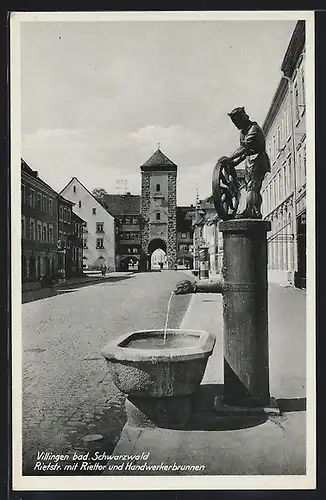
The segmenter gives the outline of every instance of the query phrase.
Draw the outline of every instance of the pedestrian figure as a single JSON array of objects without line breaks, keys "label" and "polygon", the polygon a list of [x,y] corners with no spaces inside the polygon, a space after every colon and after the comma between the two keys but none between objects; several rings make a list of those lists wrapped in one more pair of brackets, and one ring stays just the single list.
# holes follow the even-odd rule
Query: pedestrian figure
[{"label": "pedestrian figure", "polygon": [[160,262],[160,269],[162,272],[163,268],[163,262]]},{"label": "pedestrian figure", "polygon": [[239,216],[242,218],[262,218],[261,210],[262,198],[260,192],[265,175],[271,170],[269,157],[266,152],[266,145],[264,133],[260,126],[256,122],[252,121],[246,113],[244,107],[239,107],[228,113],[233,123],[240,131],[240,146],[228,159],[234,167],[246,159],[245,168],[245,176],[247,196],[245,211]]},{"label": "pedestrian figure", "polygon": [[105,276],[106,275],[107,267],[105,263],[103,264],[102,264],[101,268],[101,272],[102,276]]}]

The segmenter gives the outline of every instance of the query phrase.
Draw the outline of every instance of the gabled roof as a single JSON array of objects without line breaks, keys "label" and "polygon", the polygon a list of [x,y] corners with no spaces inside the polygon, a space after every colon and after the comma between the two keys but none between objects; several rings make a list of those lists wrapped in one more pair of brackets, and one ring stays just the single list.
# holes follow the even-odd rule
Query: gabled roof
[{"label": "gabled roof", "polygon": [[140,214],[140,195],[133,195],[129,193],[124,195],[108,194],[103,196],[103,201],[106,205],[111,213],[116,217],[123,215],[136,215]]},{"label": "gabled roof", "polygon": [[26,162],[22,157],[21,160],[21,171],[28,175],[32,177],[42,186],[47,188],[53,192],[55,196],[58,196],[58,193],[48,184],[39,177],[38,172],[38,171],[32,169]]},{"label": "gabled roof", "polygon": [[114,218],[114,216],[111,212],[111,211],[103,207],[93,195],[81,182],[78,178],[74,176],[68,183],[60,192],[59,194],[62,195],[63,191],[69,187],[71,183],[75,182],[76,181],[83,187],[94,200],[98,205],[99,205],[105,210]]},{"label": "gabled roof", "polygon": [[73,206],[76,204],[70,200],[69,200],[63,196],[59,194],[58,196],[59,204],[61,200],[62,201],[65,203],[67,203]]},{"label": "gabled roof", "polygon": [[83,219],[73,211],[72,212],[72,220],[75,221],[83,223],[87,222]]},{"label": "gabled roof", "polygon": [[157,151],[141,166],[141,170],[143,171],[164,170],[173,171],[177,171],[177,165],[173,162],[165,155],[164,155],[160,149],[157,149]]}]

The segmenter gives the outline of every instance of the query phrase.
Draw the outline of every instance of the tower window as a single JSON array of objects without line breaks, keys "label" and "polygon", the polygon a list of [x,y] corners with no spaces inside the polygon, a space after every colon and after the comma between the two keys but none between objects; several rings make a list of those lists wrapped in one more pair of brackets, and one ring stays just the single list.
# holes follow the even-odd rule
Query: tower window
[{"label": "tower window", "polygon": [[81,208],[82,204],[80,200],[79,203],[79,208]]},{"label": "tower window", "polygon": [[156,184],[156,192],[160,192],[161,188],[160,190],[160,184]]},{"label": "tower window", "polygon": [[92,211],[93,215],[96,215],[96,208],[93,208]]},{"label": "tower window", "polygon": [[73,192],[76,193],[76,187],[74,184],[73,188]]},{"label": "tower window", "polygon": [[161,214],[160,213],[156,213],[156,219],[157,221],[161,220],[161,216],[160,218]]}]

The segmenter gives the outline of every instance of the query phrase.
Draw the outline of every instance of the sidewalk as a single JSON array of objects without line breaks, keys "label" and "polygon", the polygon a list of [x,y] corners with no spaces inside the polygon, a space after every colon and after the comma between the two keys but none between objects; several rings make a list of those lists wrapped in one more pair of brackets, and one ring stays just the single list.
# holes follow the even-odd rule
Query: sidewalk
[{"label": "sidewalk", "polygon": [[56,295],[58,290],[62,290],[66,289],[70,287],[95,284],[100,283],[104,281],[111,281],[128,278],[134,274],[133,272],[111,272],[106,274],[106,276],[101,276],[100,271],[99,273],[90,275],[86,275],[69,279],[65,279],[61,281],[57,282],[51,287],[46,287],[42,288],[39,282],[34,284],[38,286],[26,289],[23,283],[22,290],[22,302],[24,303],[29,302],[34,300],[38,300]]},{"label": "sidewalk", "polygon": [[[154,471],[124,470],[123,475],[292,475],[305,475],[306,449],[305,407],[306,389],[306,369],[305,292],[291,287],[287,288],[271,283],[269,287],[269,336],[270,358],[270,394],[277,399],[282,415],[269,417],[264,414],[254,416],[228,417],[217,416],[213,408],[214,397],[222,393],[223,375],[222,312],[222,296],[218,294],[203,294],[193,295],[190,304],[180,328],[202,329],[216,335],[216,345],[213,353],[209,360],[203,380],[195,402],[194,416],[189,429],[181,431],[161,428],[139,429],[125,426],[113,455],[150,453],[146,461],[147,465],[179,465],[200,466],[200,472],[187,471],[165,472],[162,467]],[[106,470],[107,475],[121,475],[121,472]],[[133,462],[138,465],[144,465],[144,461]]]}]

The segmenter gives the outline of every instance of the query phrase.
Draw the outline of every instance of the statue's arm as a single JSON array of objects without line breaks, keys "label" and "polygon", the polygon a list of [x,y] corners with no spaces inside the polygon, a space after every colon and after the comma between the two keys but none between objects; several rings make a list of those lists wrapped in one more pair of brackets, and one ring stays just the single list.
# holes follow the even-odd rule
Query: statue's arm
[{"label": "statue's arm", "polygon": [[222,293],[223,289],[223,277],[219,276],[213,279],[207,279],[195,281],[185,280],[178,282],[174,291],[176,295],[180,294],[197,293]]}]

